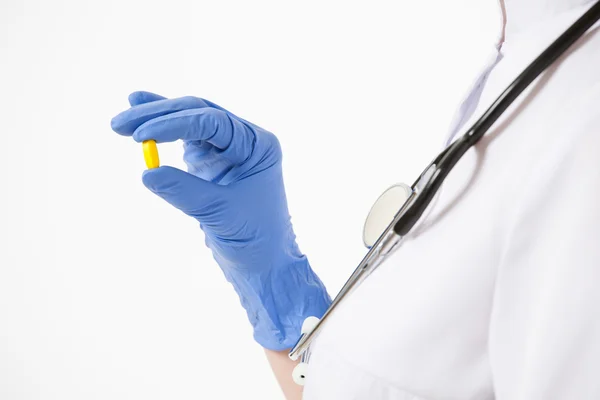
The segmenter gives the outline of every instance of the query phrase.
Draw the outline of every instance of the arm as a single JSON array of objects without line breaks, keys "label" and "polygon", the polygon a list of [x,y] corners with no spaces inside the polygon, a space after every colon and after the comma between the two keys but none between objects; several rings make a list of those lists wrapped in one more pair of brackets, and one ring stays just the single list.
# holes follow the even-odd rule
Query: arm
[{"label": "arm", "polygon": [[497,278],[489,341],[490,359],[497,400],[556,399],[600,399],[600,143],[599,118],[579,130],[572,130],[563,134],[574,139],[560,143],[555,138],[550,157],[537,166],[522,187],[524,191],[519,201]]},{"label": "arm", "polygon": [[204,232],[205,240],[222,272],[237,293],[252,325],[256,342],[267,350],[267,355],[278,380],[289,400],[299,398],[301,389],[292,385],[291,374],[294,364],[284,352],[298,340],[304,319],[310,316],[321,317],[331,301],[324,286],[297,245],[288,210],[282,174],[282,155],[279,142],[273,134],[236,116],[223,108],[209,101],[194,97],[171,99],[147,92],[135,92],[129,97],[131,108],[114,117],[111,123],[113,130],[138,142],[154,139],[157,143],[181,140],[184,145],[184,158],[189,172],[166,166],[145,171],[141,180],[147,188],[173,206],[196,220]]},{"label": "arm", "polygon": [[286,400],[300,400],[302,397],[302,386],[297,385],[292,379],[292,371],[299,361],[292,361],[288,356],[288,350],[280,351],[274,351],[265,349],[265,353],[277,380],[284,393]]}]

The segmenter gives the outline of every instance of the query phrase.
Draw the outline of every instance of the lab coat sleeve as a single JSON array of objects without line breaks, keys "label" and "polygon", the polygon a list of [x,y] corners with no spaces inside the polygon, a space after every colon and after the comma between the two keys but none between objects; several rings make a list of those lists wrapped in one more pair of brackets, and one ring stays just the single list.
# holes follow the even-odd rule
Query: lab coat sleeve
[{"label": "lab coat sleeve", "polygon": [[496,281],[489,330],[489,357],[496,400],[600,399],[600,120],[597,116],[575,129],[562,132],[563,138],[550,140],[550,144],[541,144],[542,157],[530,171],[523,171],[521,191],[515,194],[514,209],[510,210]]}]

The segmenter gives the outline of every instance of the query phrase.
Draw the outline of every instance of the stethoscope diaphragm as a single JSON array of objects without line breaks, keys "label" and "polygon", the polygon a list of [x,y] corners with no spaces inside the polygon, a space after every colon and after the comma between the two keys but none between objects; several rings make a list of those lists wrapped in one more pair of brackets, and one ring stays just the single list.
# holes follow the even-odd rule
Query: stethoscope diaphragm
[{"label": "stethoscope diaphragm", "polygon": [[411,187],[403,183],[399,183],[392,186],[385,190],[374,203],[369,212],[365,221],[363,231],[363,243],[367,248],[371,248],[389,225],[412,193]]}]

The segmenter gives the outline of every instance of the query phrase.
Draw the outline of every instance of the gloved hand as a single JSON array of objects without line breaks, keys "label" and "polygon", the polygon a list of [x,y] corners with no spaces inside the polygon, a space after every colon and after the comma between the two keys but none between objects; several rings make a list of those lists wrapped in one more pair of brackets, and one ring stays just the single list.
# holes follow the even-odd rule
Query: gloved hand
[{"label": "gloved hand", "polygon": [[298,248],[290,220],[282,176],[282,156],[279,142],[274,135],[238,117],[209,101],[193,97],[169,99],[147,92],[134,92],[129,99],[132,107],[113,118],[111,124],[114,131],[122,135],[131,136],[138,142],[154,139],[157,143],[184,140],[184,157],[189,173],[167,166],[145,171],[142,178],[146,187],[180,210],[196,219],[204,232],[206,245],[211,249],[215,259],[237,292],[253,326],[255,340],[264,347],[273,350],[282,350],[292,347],[299,336],[303,320],[309,316],[321,317],[331,301],[323,284],[312,270],[305,255]]}]

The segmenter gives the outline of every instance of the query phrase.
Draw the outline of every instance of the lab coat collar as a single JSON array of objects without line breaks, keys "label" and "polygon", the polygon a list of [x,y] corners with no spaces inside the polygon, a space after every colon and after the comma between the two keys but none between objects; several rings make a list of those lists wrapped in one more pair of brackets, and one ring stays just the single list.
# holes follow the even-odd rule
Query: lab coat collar
[{"label": "lab coat collar", "polygon": [[516,34],[531,26],[537,22],[554,16],[569,10],[591,2],[594,0],[499,0],[504,24],[504,28],[502,37],[506,38]]}]

